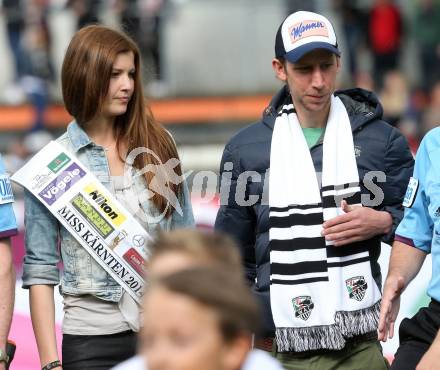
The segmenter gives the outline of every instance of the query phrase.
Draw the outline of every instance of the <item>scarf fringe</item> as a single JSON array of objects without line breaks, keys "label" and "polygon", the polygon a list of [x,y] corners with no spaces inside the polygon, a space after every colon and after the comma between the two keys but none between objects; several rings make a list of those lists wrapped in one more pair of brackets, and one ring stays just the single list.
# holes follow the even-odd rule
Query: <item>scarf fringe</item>
[{"label": "scarf fringe", "polygon": [[275,338],[276,336],[277,350],[280,352],[302,352],[312,350],[324,349],[339,350],[345,346],[346,342],[339,328],[333,325],[323,326],[292,328],[294,327],[276,328]]},{"label": "scarf fringe", "polygon": [[355,311],[340,311],[336,312],[335,317],[335,322],[339,329],[342,333],[344,337],[349,338],[359,335],[365,334],[377,330],[379,320],[380,310],[380,306],[381,302],[380,300],[373,305],[373,306],[362,309]]},{"label": "scarf fringe", "polygon": [[275,333],[278,352],[301,352],[322,349],[339,350],[345,347],[346,340],[344,339],[372,332],[377,330],[379,319],[381,301],[379,300],[373,306],[363,309],[355,311],[340,311],[335,314],[335,319],[336,325],[295,328],[277,328]]}]

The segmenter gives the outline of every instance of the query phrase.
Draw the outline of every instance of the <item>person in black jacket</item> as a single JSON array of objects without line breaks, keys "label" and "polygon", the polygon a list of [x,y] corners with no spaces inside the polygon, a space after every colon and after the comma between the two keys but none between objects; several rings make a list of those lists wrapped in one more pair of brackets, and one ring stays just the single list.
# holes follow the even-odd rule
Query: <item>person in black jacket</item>
[{"label": "person in black jacket", "polygon": [[[221,163],[221,205],[214,228],[230,234],[239,242],[248,280],[261,305],[264,315],[265,337],[256,340],[256,346],[273,352],[287,369],[355,369],[386,369],[376,332],[380,301],[381,275],[378,259],[381,241],[390,244],[397,226],[403,216],[402,200],[413,168],[413,158],[406,140],[400,132],[382,120],[382,108],[374,93],[359,88],[335,92],[335,80],[342,64],[334,30],[328,19],[319,14],[300,11],[288,16],[278,29],[272,66],[278,79],[286,83],[264,111],[261,120],[241,130],[226,144]],[[341,173],[349,173],[350,162],[359,181],[335,183],[333,187],[320,187],[330,179],[329,163]],[[313,192],[306,184],[317,184],[318,200],[314,206],[305,201]],[[313,169],[315,180],[301,172],[301,166]],[[282,126],[293,132],[296,126],[296,135],[279,135]],[[339,137],[333,127],[349,127]],[[341,153],[345,150],[348,155],[330,159],[332,153]],[[308,292],[303,295],[290,294],[288,290]],[[318,229],[320,234],[306,235],[308,226],[315,234]],[[360,302],[362,309],[349,309]],[[284,299],[283,308],[276,304]]]}]

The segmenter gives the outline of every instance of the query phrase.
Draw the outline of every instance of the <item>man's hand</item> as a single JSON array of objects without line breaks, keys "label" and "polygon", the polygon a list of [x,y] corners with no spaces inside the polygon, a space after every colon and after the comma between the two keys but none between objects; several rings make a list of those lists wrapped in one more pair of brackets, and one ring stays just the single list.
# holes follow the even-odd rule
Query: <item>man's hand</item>
[{"label": "man's hand", "polygon": [[400,296],[404,289],[404,281],[403,277],[388,276],[385,283],[381,304],[380,316],[378,328],[378,339],[384,342],[389,338],[391,339],[394,335],[394,326],[400,307]]},{"label": "man's hand", "polygon": [[323,230],[322,235],[325,236],[326,240],[333,241],[335,246],[341,246],[355,242],[366,240],[376,235],[388,233],[392,225],[392,216],[387,212],[381,211],[377,211],[371,208],[358,206],[349,206],[344,199],[341,203],[341,207],[345,214],[333,218],[327,221],[323,225]]}]

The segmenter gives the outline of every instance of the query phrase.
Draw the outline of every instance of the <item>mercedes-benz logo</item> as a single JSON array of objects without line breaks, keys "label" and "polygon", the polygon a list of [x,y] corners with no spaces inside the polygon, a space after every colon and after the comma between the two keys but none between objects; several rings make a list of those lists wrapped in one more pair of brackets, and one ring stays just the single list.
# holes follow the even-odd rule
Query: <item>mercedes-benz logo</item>
[{"label": "mercedes-benz logo", "polygon": [[132,240],[133,243],[135,247],[142,247],[145,243],[145,238],[141,235],[135,235]]}]

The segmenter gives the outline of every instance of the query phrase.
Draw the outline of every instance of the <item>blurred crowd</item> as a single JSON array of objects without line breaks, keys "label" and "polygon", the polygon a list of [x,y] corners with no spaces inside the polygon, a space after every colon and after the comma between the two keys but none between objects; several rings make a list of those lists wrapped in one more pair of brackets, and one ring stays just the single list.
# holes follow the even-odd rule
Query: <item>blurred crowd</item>
[{"label": "blurred crowd", "polygon": [[[403,9],[400,2],[392,0],[333,0],[329,9],[340,26],[343,37],[344,51],[347,71],[346,77],[341,83],[341,87],[362,87],[373,91],[379,96],[384,108],[384,117],[391,124],[400,128],[408,138],[412,151],[416,150],[421,137],[431,128],[437,125],[440,119],[440,74],[437,67],[440,61],[440,0],[415,0],[410,8]],[[15,67],[13,83],[8,92],[12,103],[18,104],[27,100],[35,107],[35,116],[31,131],[38,131],[44,127],[44,110],[53,100],[60,101],[59,93],[52,93],[57,89],[54,63],[51,58],[52,38],[51,29],[48,25],[48,15],[55,9],[68,9],[74,16],[77,29],[95,22],[110,23],[106,18],[110,13],[114,21],[132,36],[140,47],[146,65],[144,78],[150,95],[158,97],[166,96],[166,77],[163,73],[163,62],[161,52],[161,25],[173,0],[0,0],[2,14],[5,19],[8,40]],[[405,67],[404,52],[410,42],[414,44],[419,72],[410,75]],[[317,0],[285,0],[286,15],[297,9],[317,10]]]},{"label": "blurred crowd", "polygon": [[108,15],[136,41],[143,53],[143,59],[147,66],[147,77],[151,80],[154,90],[158,90],[163,76],[161,66],[159,40],[159,30],[164,8],[167,0],[111,0],[107,1],[97,0],[0,0],[0,9],[6,24],[7,38],[14,64],[14,75],[9,98],[12,103],[20,103],[25,99],[29,100],[37,109],[40,114],[36,117],[33,128],[37,130],[44,126],[42,113],[48,103],[51,96],[51,91],[57,78],[54,67],[52,47],[53,31],[49,24],[50,11],[68,10],[75,20],[75,28],[72,32],[89,24],[96,23],[113,23],[109,19],[105,19]]},{"label": "blurred crowd", "polygon": [[162,95],[163,81],[159,40],[159,31],[166,0],[0,0],[0,11],[5,21],[8,45],[10,49],[14,65],[14,75],[11,79],[12,83],[8,88],[8,101],[15,105],[27,102],[34,107],[34,116],[30,131],[23,133],[9,144],[4,158],[8,169],[13,173],[24,164],[29,157],[38,151],[53,139],[53,135],[45,128],[44,113],[49,104],[60,101],[56,83],[57,78],[52,57],[52,32],[48,19],[51,11],[56,11],[61,9],[70,11],[75,20],[75,31],[89,24],[98,23],[109,23],[109,19],[104,19],[105,15],[110,13],[124,31],[131,35],[140,47],[146,72],[144,80],[149,84],[149,90],[156,95]]},{"label": "blurred crowd", "polygon": [[[350,86],[354,85],[374,91],[378,94],[384,109],[384,119],[392,125],[399,127],[407,137],[412,150],[416,150],[420,140],[426,132],[439,124],[440,112],[440,77],[438,67],[440,60],[440,0],[414,0],[410,16],[404,14],[401,8],[394,0],[371,0],[371,6],[363,9],[357,5],[358,1],[348,0],[334,0],[335,10],[339,14],[344,36],[349,63]],[[405,74],[403,67],[404,51],[410,41],[415,43],[416,58],[420,76],[415,80],[413,75]],[[368,55],[371,60],[370,70],[366,70],[361,67],[361,57]]]}]

